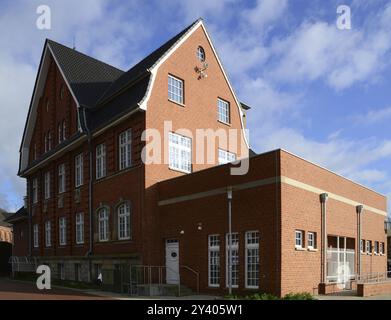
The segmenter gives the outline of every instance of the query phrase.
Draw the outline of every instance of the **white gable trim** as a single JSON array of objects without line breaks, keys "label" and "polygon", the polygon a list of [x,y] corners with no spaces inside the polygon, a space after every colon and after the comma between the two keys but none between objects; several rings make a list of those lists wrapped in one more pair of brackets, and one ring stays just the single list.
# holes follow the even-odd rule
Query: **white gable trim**
[{"label": "white gable trim", "polygon": [[249,149],[249,143],[247,139],[247,136],[244,130],[243,116],[243,112],[239,101],[235,93],[227,75],[217,53],[209,35],[204,24],[202,20],[201,20],[193,26],[184,36],[153,65],[149,71],[151,72],[151,78],[147,89],[147,93],[143,99],[139,104],[140,108],[146,111],[147,107],[149,101],[159,68],[192,34],[196,31],[198,27],[202,27],[206,35],[208,41],[211,47],[227,83],[232,94],[234,98],[239,112],[241,124],[243,132],[243,136],[247,146]]},{"label": "white gable trim", "polygon": [[30,144],[32,138],[37,116],[37,112],[39,101],[43,93],[46,82],[48,72],[49,68],[50,59],[50,55],[52,56],[73,98],[76,104],[78,111],[80,107],[79,103],[66,78],[63,71],[60,66],[48,42],[44,50],[42,62],[40,69],[38,72],[37,82],[33,95],[27,119],[26,129],[24,134],[20,152],[21,152],[20,163],[20,172],[24,171],[28,165]]}]

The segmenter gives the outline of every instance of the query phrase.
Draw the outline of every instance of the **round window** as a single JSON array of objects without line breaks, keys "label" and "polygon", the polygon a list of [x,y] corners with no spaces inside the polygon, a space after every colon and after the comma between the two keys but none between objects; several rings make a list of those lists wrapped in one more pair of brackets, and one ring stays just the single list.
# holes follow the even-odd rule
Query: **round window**
[{"label": "round window", "polygon": [[172,252],[171,255],[172,258],[176,258],[177,257],[177,253],[176,252]]},{"label": "round window", "polygon": [[206,61],[205,60],[205,52],[204,50],[200,45],[197,49],[197,58],[202,62]]}]

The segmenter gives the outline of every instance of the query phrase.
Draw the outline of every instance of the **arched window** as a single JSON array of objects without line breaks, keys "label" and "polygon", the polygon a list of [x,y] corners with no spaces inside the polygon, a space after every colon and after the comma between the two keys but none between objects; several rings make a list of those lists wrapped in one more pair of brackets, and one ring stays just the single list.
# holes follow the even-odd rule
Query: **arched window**
[{"label": "arched window", "polygon": [[197,49],[197,58],[202,62],[204,62],[206,57],[205,55],[205,51],[204,50],[200,45]]},{"label": "arched window", "polygon": [[131,238],[130,217],[130,207],[128,203],[122,203],[118,208],[118,236],[119,240],[126,240]]},{"label": "arched window", "polygon": [[107,208],[101,208],[98,212],[98,225],[99,231],[98,229],[99,235],[99,241],[108,241],[109,239],[109,217]]}]

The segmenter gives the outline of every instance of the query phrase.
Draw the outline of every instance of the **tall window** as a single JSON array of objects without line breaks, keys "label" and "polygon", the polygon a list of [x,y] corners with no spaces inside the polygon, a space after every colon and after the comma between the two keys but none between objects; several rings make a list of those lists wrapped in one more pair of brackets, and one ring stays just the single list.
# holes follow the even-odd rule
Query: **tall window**
[{"label": "tall window", "polygon": [[96,179],[100,179],[106,176],[106,148],[105,144],[101,144],[96,147]]},{"label": "tall window", "polygon": [[51,247],[52,242],[51,237],[51,223],[50,221],[46,221],[45,224],[45,246],[47,247]]},{"label": "tall window", "polygon": [[384,242],[381,242],[380,245],[380,254],[383,255],[384,255],[385,252],[384,247]]},{"label": "tall window", "polygon": [[259,286],[259,231],[246,232],[246,288],[258,288]]},{"label": "tall window", "polygon": [[168,95],[169,99],[175,102],[182,104],[184,103],[183,91],[183,81],[170,75],[168,77]]},{"label": "tall window", "polygon": [[52,136],[50,130],[48,133],[48,150],[46,151],[50,151],[52,147]]},{"label": "tall window", "polygon": [[44,192],[45,198],[46,200],[50,198],[50,172],[46,172],[44,176]]},{"label": "tall window", "polygon": [[130,129],[121,133],[119,137],[119,162],[120,160],[119,166],[120,170],[122,170],[131,166],[131,131]]},{"label": "tall window", "polygon": [[32,200],[34,204],[38,202],[38,179],[36,178],[35,177],[32,181]]},{"label": "tall window", "polygon": [[308,248],[311,249],[316,249],[316,233],[314,232],[308,232]]},{"label": "tall window", "polygon": [[34,224],[33,229],[33,244],[34,248],[38,248],[39,246],[39,226],[38,224]]},{"label": "tall window", "polygon": [[200,45],[197,49],[197,58],[202,62],[206,61],[205,60],[205,52],[204,50]]},{"label": "tall window", "polygon": [[369,240],[367,240],[366,243],[366,250],[367,254],[371,254],[372,252],[372,242]]},{"label": "tall window", "polygon": [[58,124],[58,143],[60,144],[62,141],[62,125],[60,124]]},{"label": "tall window", "polygon": [[122,240],[130,239],[131,238],[130,217],[130,208],[129,204],[125,203],[118,207],[118,231],[119,239]]},{"label": "tall window", "polygon": [[379,253],[379,243],[380,242],[376,241],[374,243],[374,254],[378,255]]},{"label": "tall window", "polygon": [[60,92],[60,100],[62,100],[64,96],[64,85],[61,85]]},{"label": "tall window", "polygon": [[66,138],[66,122],[64,119],[62,122],[62,139],[65,140]]},{"label": "tall window", "polygon": [[65,280],[65,270],[64,265],[63,263],[59,263],[58,266],[58,272],[60,280]]},{"label": "tall window", "polygon": [[219,164],[224,164],[236,161],[236,154],[220,149],[218,149],[218,160]]},{"label": "tall window", "polygon": [[364,249],[365,240],[361,239],[360,242],[360,249],[361,253],[364,253],[365,252]]},{"label": "tall window", "polygon": [[239,271],[239,237],[238,233],[232,233],[232,237],[229,237],[229,234],[226,235],[226,244],[227,242],[226,250],[226,272],[227,288],[229,285],[229,247],[231,247],[231,271],[232,269],[231,275],[232,287],[238,287]]},{"label": "tall window", "polygon": [[82,185],[83,185],[83,154],[79,154],[79,155],[75,157],[75,184],[76,188]]},{"label": "tall window", "polygon": [[190,138],[170,132],[169,135],[169,168],[177,170],[184,172],[189,173],[191,172],[191,159],[192,151],[191,153],[192,145],[192,141]]},{"label": "tall window", "polygon": [[106,208],[103,208],[98,211],[98,225],[99,241],[108,241],[109,226],[108,211]]},{"label": "tall window", "polygon": [[60,219],[59,217],[59,242],[61,246],[67,245],[66,244],[66,219],[65,217],[61,217]]},{"label": "tall window", "polygon": [[220,283],[220,239],[219,235],[210,235],[208,239],[208,262],[209,260],[208,266],[209,264],[208,273],[208,285],[211,287],[218,287]]},{"label": "tall window", "polygon": [[66,185],[65,168],[65,164],[60,164],[58,168],[58,191],[60,194],[65,192]]},{"label": "tall window", "polygon": [[218,120],[224,123],[230,124],[230,107],[228,102],[221,99],[218,99]]},{"label": "tall window", "polygon": [[76,244],[83,244],[84,242],[84,214],[82,213],[78,213],[76,216]]},{"label": "tall window", "polygon": [[295,233],[295,246],[298,248],[303,248],[304,243],[303,241],[304,239],[303,235],[303,231],[299,230],[296,230]]}]

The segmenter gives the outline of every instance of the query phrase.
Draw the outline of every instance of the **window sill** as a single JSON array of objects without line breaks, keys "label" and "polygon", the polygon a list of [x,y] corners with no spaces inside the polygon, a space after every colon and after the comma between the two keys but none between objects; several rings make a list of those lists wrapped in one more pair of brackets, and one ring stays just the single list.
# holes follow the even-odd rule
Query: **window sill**
[{"label": "window sill", "polygon": [[220,285],[208,285],[208,288],[213,289],[219,289],[220,287]]},{"label": "window sill", "polygon": [[175,101],[171,99],[168,99],[168,101],[182,107],[185,107],[185,104]]},{"label": "window sill", "polygon": [[314,248],[308,248],[308,251],[311,252],[318,252],[318,249]]},{"label": "window sill", "polygon": [[306,251],[306,249],[305,248],[296,246],[295,249],[297,251]]},{"label": "window sill", "polygon": [[192,172],[193,171],[188,171],[180,169],[174,168],[169,166],[169,168],[168,166],[169,170],[182,173],[187,174],[191,174]]},{"label": "window sill", "polygon": [[217,122],[227,126],[231,127],[231,123],[228,123],[220,120],[216,120],[219,121]]}]

